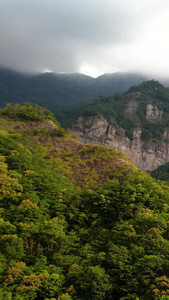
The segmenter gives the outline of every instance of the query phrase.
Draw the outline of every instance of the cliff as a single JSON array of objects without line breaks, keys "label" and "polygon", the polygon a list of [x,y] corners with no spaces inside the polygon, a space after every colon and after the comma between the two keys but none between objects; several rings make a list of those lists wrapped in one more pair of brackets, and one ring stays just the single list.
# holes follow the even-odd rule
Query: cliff
[{"label": "cliff", "polygon": [[[133,164],[144,171],[153,170],[169,161],[169,132],[166,128],[163,135],[163,140],[159,142],[155,142],[151,140],[145,142],[141,140],[141,136],[142,130],[139,128],[133,128],[133,138],[131,141],[125,134],[125,130],[121,128],[117,129],[113,126],[108,124],[108,121],[102,116],[94,117],[90,117],[79,117],[75,125],[71,127],[71,130],[75,135],[80,142],[85,143],[104,145],[107,145],[111,147],[115,147],[116,149],[121,151],[126,157],[130,159]],[[146,114],[154,120],[154,115],[150,115]],[[158,116],[157,110],[155,112]]]},{"label": "cliff", "polygon": [[121,151],[131,162],[144,171],[149,171],[153,170],[169,161],[169,90],[156,81],[152,80],[153,81],[144,82],[138,86],[131,87],[126,93],[108,97],[101,97],[79,111],[76,120],[73,125],[69,126],[69,129],[73,132],[80,142],[103,145],[107,145]]}]

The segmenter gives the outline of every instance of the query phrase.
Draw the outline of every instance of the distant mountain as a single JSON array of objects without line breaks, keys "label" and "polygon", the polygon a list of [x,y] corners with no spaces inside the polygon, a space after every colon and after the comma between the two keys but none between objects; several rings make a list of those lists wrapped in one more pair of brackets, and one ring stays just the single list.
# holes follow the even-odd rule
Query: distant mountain
[{"label": "distant mountain", "polygon": [[74,107],[83,103],[88,103],[100,96],[109,96],[127,91],[131,86],[139,84],[143,81],[148,80],[147,76],[129,73],[121,73],[105,74],[96,78],[77,73],[66,74],[46,73],[31,75],[26,74],[4,69],[0,69],[0,107],[4,107],[8,103],[17,103],[22,104],[31,102],[47,108],[55,112],[60,109]]}]

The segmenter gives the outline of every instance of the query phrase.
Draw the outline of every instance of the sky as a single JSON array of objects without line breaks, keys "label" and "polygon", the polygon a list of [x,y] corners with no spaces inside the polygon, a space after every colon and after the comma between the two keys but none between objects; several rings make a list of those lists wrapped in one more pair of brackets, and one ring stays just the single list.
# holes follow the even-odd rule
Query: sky
[{"label": "sky", "polygon": [[0,0],[0,67],[7,68],[23,72],[34,73],[45,72],[68,73],[77,72],[96,77],[104,73],[125,72],[140,72],[144,74],[160,77],[169,77],[169,0],[52,0]]}]

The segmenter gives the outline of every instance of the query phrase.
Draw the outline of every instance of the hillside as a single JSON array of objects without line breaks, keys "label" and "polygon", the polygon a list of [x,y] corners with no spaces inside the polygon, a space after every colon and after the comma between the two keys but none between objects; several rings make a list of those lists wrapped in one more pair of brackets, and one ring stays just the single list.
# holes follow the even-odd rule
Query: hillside
[{"label": "hillside", "polygon": [[[62,125],[67,124],[64,127],[73,125],[73,121],[78,119],[78,117],[82,116],[86,117],[91,116],[98,116],[102,115],[105,119],[106,118],[110,125],[112,124],[117,127],[125,129],[127,136],[132,140],[132,130],[137,127],[142,129],[147,132],[143,132],[142,136],[142,140],[148,140],[152,138],[157,139],[161,139],[164,127],[167,127],[169,118],[169,89],[165,87],[157,81],[152,80],[141,83],[140,85],[131,87],[127,92],[121,94],[117,94],[113,96],[105,97],[103,96],[80,108],[65,111],[60,119]],[[146,109],[148,105],[148,111],[146,115]],[[74,116],[74,120],[72,120],[73,115]]]},{"label": "hillside", "polygon": [[106,145],[119,149],[137,166],[143,170],[152,170],[169,161],[168,155],[169,147],[168,141],[169,139],[169,90],[157,81],[152,80],[152,81],[143,82],[138,86],[131,87],[126,93],[116,95],[109,97],[101,97],[98,99],[93,101],[89,104],[77,109],[62,112],[62,114],[58,115],[58,120],[63,124],[67,125],[82,143],[88,143]]},{"label": "hillside", "polygon": [[169,183],[169,163],[167,163],[165,164],[160,166],[154,170],[150,172],[150,173],[152,177],[157,179],[159,180],[168,181]]},{"label": "hillside", "polygon": [[92,102],[91,101],[101,95],[107,96],[112,95],[115,93],[124,92],[133,85],[138,84],[147,79],[147,77],[139,74],[121,73],[107,74],[94,78],[81,74],[76,73],[68,74],[46,73],[34,75],[31,75],[19,73],[9,70],[0,69],[0,108],[4,107],[8,103],[17,103],[21,104],[28,103],[34,103],[49,109],[54,112],[56,112],[60,109],[78,106],[79,104]]},{"label": "hillside", "polygon": [[0,238],[0,298],[14,300],[106,300],[111,299],[132,300],[157,300],[168,299],[169,274],[169,189],[165,182],[156,181],[147,174],[136,168],[120,153],[106,147],[79,143],[70,132],[65,132],[55,119],[52,113],[39,107],[28,105],[22,107],[10,105],[0,111],[0,175],[1,179],[0,194],[1,231]]}]

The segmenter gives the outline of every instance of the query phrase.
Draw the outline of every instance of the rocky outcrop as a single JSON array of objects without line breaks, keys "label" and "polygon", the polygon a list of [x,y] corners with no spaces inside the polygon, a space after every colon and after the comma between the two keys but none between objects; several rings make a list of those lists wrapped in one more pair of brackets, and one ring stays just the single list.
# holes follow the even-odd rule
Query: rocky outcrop
[{"label": "rocky outcrop", "polygon": [[125,109],[125,115],[126,117],[135,115],[138,107],[138,102],[134,100],[132,100],[128,102]]},{"label": "rocky outcrop", "polygon": [[122,151],[124,155],[131,160],[131,162],[141,169],[145,171],[152,170],[163,164],[169,161],[169,130],[164,130],[163,141],[161,142],[157,142],[149,141],[145,142],[141,141],[141,129],[137,128],[133,129],[133,140],[129,140],[129,138],[125,136],[125,132],[123,128],[117,129],[112,126],[108,124],[107,120],[102,116],[97,117],[80,117],[75,125],[70,128],[71,130],[77,137],[80,142],[87,143],[103,145],[107,145],[111,147],[114,147],[118,150]]},{"label": "rocky outcrop", "polygon": [[86,118],[82,117],[79,117],[77,122],[71,129],[78,139],[81,142],[85,143],[98,144],[104,145],[105,143],[105,136],[107,135],[107,131],[109,126],[107,121],[103,116],[99,116],[97,117],[90,117]]},{"label": "rocky outcrop", "polygon": [[135,116],[136,116],[136,113],[138,108],[139,102],[137,101],[140,97],[141,93],[139,92],[132,92],[134,93],[130,93],[130,97],[131,99],[126,105],[124,112],[126,117]]},{"label": "rocky outcrop", "polygon": [[[162,120],[162,112],[157,106],[150,103],[146,105],[146,112],[145,110],[146,119],[150,122],[161,122]],[[127,103],[124,111],[125,115],[125,117],[136,117],[137,113],[138,105],[139,107],[139,102],[135,100],[137,99],[135,95],[135,99],[134,97]],[[139,97],[139,95],[136,96]]]},{"label": "rocky outcrop", "polygon": [[146,106],[146,119],[149,121],[155,122],[154,121],[158,122],[162,121],[162,111],[158,109],[156,105],[148,104]]}]

